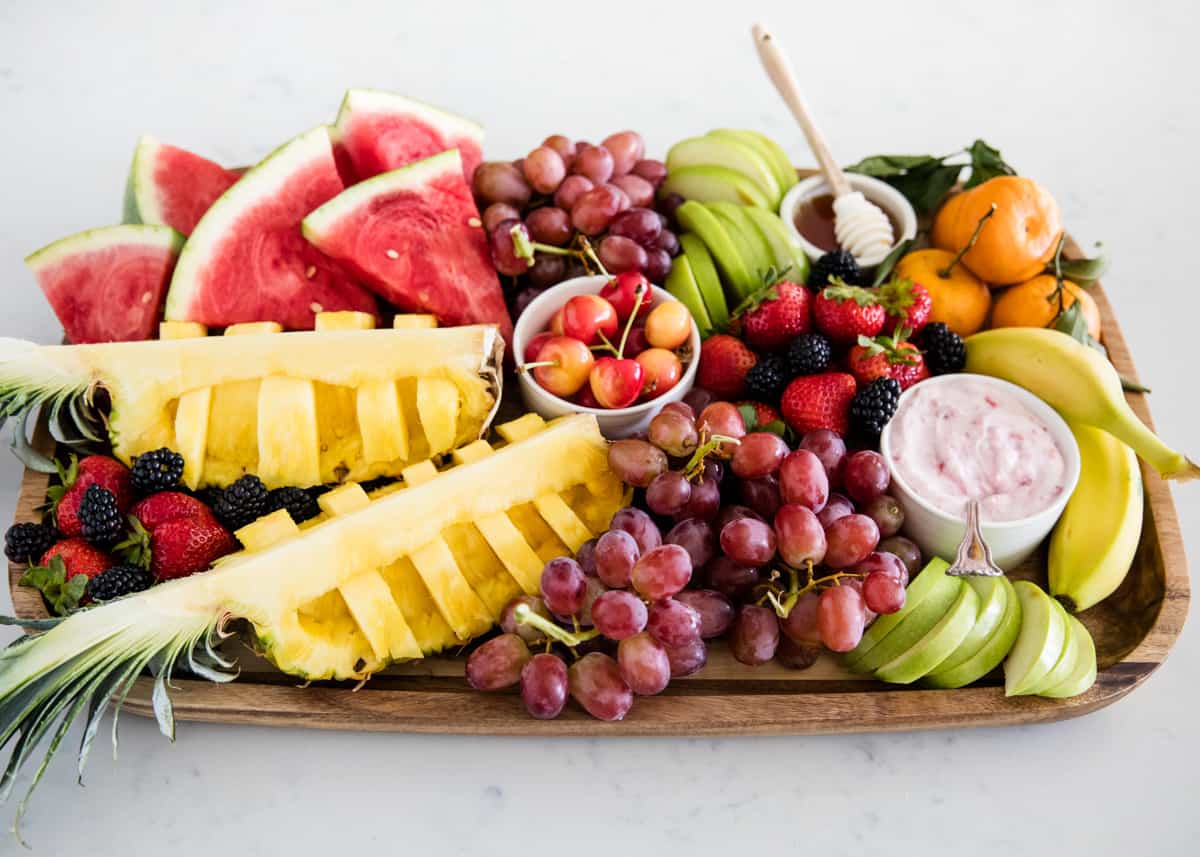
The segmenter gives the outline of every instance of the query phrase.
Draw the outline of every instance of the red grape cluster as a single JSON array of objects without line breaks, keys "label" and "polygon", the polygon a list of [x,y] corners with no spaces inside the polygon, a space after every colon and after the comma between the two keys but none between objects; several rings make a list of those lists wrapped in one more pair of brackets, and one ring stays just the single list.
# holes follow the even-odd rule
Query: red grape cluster
[{"label": "red grape cluster", "polygon": [[[587,273],[577,254],[554,252],[559,248],[569,248],[581,235],[596,243],[595,253],[607,272],[642,271],[653,283],[662,283],[671,269],[671,258],[680,252],[677,236],[666,228],[666,219],[655,210],[655,193],[667,175],[663,162],[644,158],[644,141],[634,130],[610,134],[599,146],[554,134],[518,161],[494,161],[481,163],[473,175],[473,190],[483,212],[482,219],[497,270],[509,276],[524,276],[527,287],[517,295],[513,313],[518,314],[539,291],[564,280]],[[530,262],[514,241],[513,230],[540,246]]]}]

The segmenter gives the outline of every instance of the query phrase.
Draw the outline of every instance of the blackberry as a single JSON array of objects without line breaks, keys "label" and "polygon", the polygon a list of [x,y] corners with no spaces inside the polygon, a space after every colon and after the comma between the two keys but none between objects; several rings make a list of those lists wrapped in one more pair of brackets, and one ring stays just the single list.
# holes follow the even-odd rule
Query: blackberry
[{"label": "blackberry", "polygon": [[213,510],[221,524],[232,532],[251,523],[265,513],[269,491],[257,476],[248,474],[242,476],[224,490],[213,505]]},{"label": "blackberry", "polygon": [[893,416],[897,408],[901,391],[899,383],[893,378],[879,378],[858,390],[850,406],[850,419],[852,431],[859,437],[866,441],[875,442],[884,428]]},{"label": "blackberry", "polygon": [[807,281],[807,285],[814,290],[820,290],[829,284],[830,278],[837,277],[849,285],[867,285],[864,275],[855,259],[848,251],[840,250],[824,254],[811,267]]},{"label": "blackberry", "polygon": [[184,467],[184,458],[178,453],[164,447],[143,454],[134,458],[131,470],[131,481],[134,487],[145,495],[175,489],[183,475]]},{"label": "blackberry", "polygon": [[799,334],[790,345],[787,354],[788,368],[792,376],[818,374],[826,371],[832,359],[832,347],[828,339],[817,333]]},{"label": "blackberry", "polygon": [[9,528],[4,537],[4,553],[9,560],[16,563],[36,564],[40,559],[57,541],[59,536],[54,527],[42,523],[24,522],[15,524]]},{"label": "blackberry", "polygon": [[266,504],[266,514],[282,509],[286,509],[294,522],[298,524],[316,517],[320,511],[317,501],[306,490],[296,487],[283,487],[270,491],[267,497]]},{"label": "blackberry", "polygon": [[113,493],[97,484],[90,484],[85,491],[77,512],[83,536],[88,542],[101,547],[111,546],[119,539],[123,531],[125,522]]},{"label": "blackberry", "polygon": [[756,364],[748,371],[744,379],[745,392],[749,398],[775,405],[777,405],[784,389],[790,379],[786,372],[783,359],[775,355],[767,355],[760,358]]},{"label": "blackberry", "polygon": [[369,494],[398,481],[392,477],[377,477],[373,479],[364,481],[360,483],[363,490]]},{"label": "blackberry", "polygon": [[965,366],[966,354],[963,340],[945,324],[940,322],[934,322],[926,325],[919,334],[919,344],[925,353],[925,362],[931,373],[937,375],[961,372]]},{"label": "blackberry", "polygon": [[149,570],[133,564],[119,564],[104,571],[89,580],[86,591],[94,601],[108,601],[126,595],[146,590],[154,583],[154,577]]},{"label": "blackberry", "polygon": [[223,492],[220,488],[213,486],[207,486],[191,492],[194,497],[211,509],[214,509]]}]

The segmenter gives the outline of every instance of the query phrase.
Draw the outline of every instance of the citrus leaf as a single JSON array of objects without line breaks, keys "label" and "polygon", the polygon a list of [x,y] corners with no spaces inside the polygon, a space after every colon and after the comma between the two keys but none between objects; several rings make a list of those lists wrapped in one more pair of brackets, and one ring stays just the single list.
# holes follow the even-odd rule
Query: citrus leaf
[{"label": "citrus leaf", "polygon": [[1059,267],[1063,277],[1085,287],[1092,285],[1102,277],[1109,267],[1109,256],[1103,252],[1096,257],[1064,260],[1060,260]]},{"label": "citrus leaf", "polygon": [[977,139],[968,149],[971,160],[971,175],[965,185],[965,189],[970,189],[992,178],[1007,175],[1016,175],[1016,171],[1004,161],[999,150],[991,146],[981,139]]},{"label": "citrus leaf", "polygon": [[876,269],[872,286],[878,287],[887,281],[899,259],[908,253],[914,243],[914,239],[906,239],[897,244],[879,264]]},{"label": "citrus leaf", "polygon": [[845,171],[881,178],[886,178],[900,175],[917,168],[940,164],[943,160],[930,155],[877,155],[865,158],[854,164],[845,168]]}]

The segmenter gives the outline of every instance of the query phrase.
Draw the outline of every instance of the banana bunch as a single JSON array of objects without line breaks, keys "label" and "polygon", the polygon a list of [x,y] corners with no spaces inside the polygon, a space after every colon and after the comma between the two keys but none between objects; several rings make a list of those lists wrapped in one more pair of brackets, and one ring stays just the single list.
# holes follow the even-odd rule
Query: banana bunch
[{"label": "banana bunch", "polygon": [[1144,503],[1138,455],[1166,478],[1183,481],[1200,477],[1200,467],[1161,441],[1127,406],[1117,372],[1102,354],[1057,331],[1035,328],[999,328],[977,334],[966,339],[967,359],[965,371],[1002,378],[1027,389],[1055,408],[1070,425],[1081,454],[1080,480],[1051,537],[1049,557],[1049,590],[1072,612],[1088,609],[1115,591],[1129,571],[1141,535]]}]

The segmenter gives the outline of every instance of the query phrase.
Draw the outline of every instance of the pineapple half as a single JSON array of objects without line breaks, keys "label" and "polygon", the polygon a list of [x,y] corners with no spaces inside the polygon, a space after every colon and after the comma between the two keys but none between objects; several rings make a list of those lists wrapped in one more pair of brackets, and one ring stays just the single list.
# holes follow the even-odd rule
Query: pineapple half
[{"label": "pineapple half", "polygon": [[60,444],[81,448],[108,439],[116,456],[128,464],[134,456],[164,446],[180,452],[185,460],[184,483],[191,488],[228,485],[245,473],[256,473],[268,487],[302,486],[397,475],[407,464],[443,454],[484,434],[499,402],[503,342],[494,326],[428,329],[425,317],[398,316],[395,330],[372,330],[375,318],[365,313],[321,313],[315,331],[284,333],[273,322],[232,325],[223,336],[206,336],[202,325],[164,322],[160,340],[71,346],[41,346],[15,339],[0,339],[0,417],[20,419],[12,441],[21,459],[32,468],[53,473],[53,463],[32,450],[26,438],[28,417],[45,405],[51,433]]},{"label": "pineapple half", "polygon": [[2,785],[5,798],[21,765],[41,738],[52,732],[50,755],[85,706],[90,711],[79,760],[81,770],[102,714],[114,698],[117,709],[135,679],[149,666],[155,676],[154,709],[163,734],[174,737],[173,715],[166,688],[173,666],[182,657],[193,672],[215,681],[232,681],[232,664],[211,645],[231,618],[248,619],[263,653],[283,671],[307,679],[364,679],[393,661],[412,659],[464,642],[490,629],[512,596],[537,592],[543,563],[572,551],[607,527],[614,512],[629,499],[625,487],[607,466],[607,446],[592,415],[569,416],[548,424],[529,413],[496,429],[507,443],[495,449],[481,439],[456,451],[451,465],[439,472],[429,460],[405,469],[402,482],[368,496],[358,484],[347,484],[321,496],[322,515],[298,528],[283,509],[238,531],[245,549],[221,559],[212,570],[71,615],[65,619],[26,623],[44,631],[0,653],[0,745],[18,736]]}]

